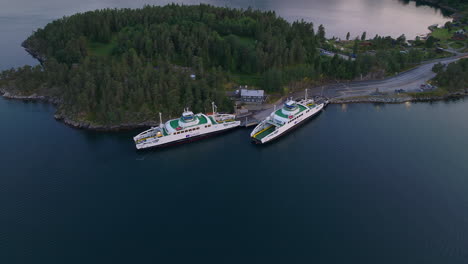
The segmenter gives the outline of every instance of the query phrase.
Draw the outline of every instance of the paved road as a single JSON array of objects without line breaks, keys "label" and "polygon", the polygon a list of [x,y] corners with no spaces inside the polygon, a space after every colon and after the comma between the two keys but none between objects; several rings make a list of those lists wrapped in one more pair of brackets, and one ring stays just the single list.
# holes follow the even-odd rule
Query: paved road
[{"label": "paved road", "polygon": [[407,91],[416,91],[419,89],[420,85],[428,81],[437,75],[432,71],[432,67],[437,63],[442,63],[447,64],[458,60],[464,57],[468,57],[467,53],[463,54],[459,54],[453,57],[435,60],[423,64],[413,69],[382,80],[353,82],[349,83],[339,83],[327,86],[324,89],[324,95],[330,98],[343,98],[348,97],[368,95],[376,91],[376,87],[381,92],[392,92],[396,89],[403,89]]},{"label": "paved road", "polygon": [[[425,63],[413,69],[382,80],[366,81],[360,81],[344,83],[338,83],[329,85],[322,87],[309,88],[309,95],[321,95],[323,90],[323,95],[329,98],[344,98],[349,97],[370,95],[376,91],[376,87],[381,92],[393,92],[397,89],[403,89],[407,91],[416,91],[419,89],[420,85],[435,77],[436,74],[432,72],[432,68],[435,64],[440,62],[446,64],[456,61],[462,58],[468,58],[468,53],[457,53],[454,57],[433,60]],[[259,120],[262,120],[272,112],[273,105],[272,108],[255,113],[253,117]],[[303,96],[303,92],[290,95],[295,98]],[[281,101],[276,103],[277,107],[281,107],[282,103]]]}]

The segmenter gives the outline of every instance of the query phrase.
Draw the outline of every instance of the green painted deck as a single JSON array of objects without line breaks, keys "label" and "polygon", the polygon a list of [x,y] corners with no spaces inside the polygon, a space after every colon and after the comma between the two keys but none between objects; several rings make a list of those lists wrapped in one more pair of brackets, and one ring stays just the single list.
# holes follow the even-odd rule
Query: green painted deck
[{"label": "green painted deck", "polygon": [[205,117],[201,115],[196,117],[200,120],[199,121],[198,125],[206,124],[207,122],[207,121],[206,117]]},{"label": "green painted deck", "polygon": [[170,121],[170,125],[173,129],[177,129],[175,128],[179,127],[179,119],[175,119]]},{"label": "green painted deck", "polygon": [[[288,118],[290,117],[288,116],[284,114],[283,115],[282,109],[280,109],[276,111],[275,114],[281,117],[289,119]],[[298,104],[299,112],[298,112],[294,115],[297,115],[301,113],[302,112],[307,109],[307,108],[303,106]]]},{"label": "green painted deck", "polygon": [[209,117],[212,122],[212,124],[217,124],[217,123],[213,117],[211,116],[209,116]]},{"label": "green painted deck", "polygon": [[272,126],[267,129],[256,135],[253,137],[259,140],[261,140],[268,135],[274,131],[275,131],[275,126]]},{"label": "green painted deck", "polygon": [[[196,117],[199,121],[197,125],[202,125],[207,123],[208,122],[206,117],[205,117],[201,115],[200,116],[196,116]],[[173,129],[177,129],[178,126],[179,128],[179,119],[175,119],[170,121],[170,125]]]}]

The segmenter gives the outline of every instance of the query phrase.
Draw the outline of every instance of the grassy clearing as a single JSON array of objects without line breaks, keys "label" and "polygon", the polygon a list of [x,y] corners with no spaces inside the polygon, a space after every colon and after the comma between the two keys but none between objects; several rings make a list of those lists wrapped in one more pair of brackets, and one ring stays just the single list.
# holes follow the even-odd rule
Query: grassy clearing
[{"label": "grassy clearing", "polygon": [[436,29],[432,32],[432,36],[441,40],[447,40],[451,38],[453,33],[448,31],[448,29],[443,28],[441,29]]},{"label": "grassy clearing", "polygon": [[450,47],[454,49],[460,49],[466,46],[465,45],[463,42],[457,41],[458,42],[453,42],[449,43]]},{"label": "grassy clearing", "polygon": [[241,43],[250,47],[255,47],[255,42],[256,42],[253,38],[243,37],[238,37]]},{"label": "grassy clearing", "polygon": [[108,43],[92,42],[88,43],[88,51],[90,55],[101,56],[111,56],[112,54],[113,49],[116,47],[116,43],[114,39]]},{"label": "grassy clearing", "polygon": [[418,98],[437,97],[442,97],[448,94],[448,91],[442,88],[438,88],[438,89],[431,91],[421,92],[417,92],[409,93],[407,94],[414,98]]},{"label": "grassy clearing", "polygon": [[454,54],[449,52],[445,52],[445,51],[441,53],[436,53],[434,52],[430,54],[428,54],[428,56],[427,60],[437,59],[442,58],[446,58],[454,56]]}]

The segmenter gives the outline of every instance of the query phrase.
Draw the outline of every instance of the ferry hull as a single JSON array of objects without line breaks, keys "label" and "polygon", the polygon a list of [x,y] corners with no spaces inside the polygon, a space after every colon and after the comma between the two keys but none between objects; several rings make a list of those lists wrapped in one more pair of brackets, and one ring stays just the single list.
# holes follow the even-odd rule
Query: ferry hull
[{"label": "ferry hull", "polygon": [[323,103],[319,108],[319,109],[311,113],[307,116],[302,119],[302,120],[298,121],[298,123],[285,128],[280,128],[279,130],[272,133],[272,136],[268,136],[260,140],[254,137],[251,137],[252,141],[252,143],[257,144],[266,144],[279,138],[291,132],[305,124],[308,121],[312,118],[318,115],[323,109],[325,105]]},{"label": "ferry hull", "polygon": [[169,142],[161,144],[149,145],[139,147],[138,145],[136,146],[138,151],[142,151],[151,149],[162,148],[178,145],[179,145],[192,142],[197,141],[211,137],[213,137],[230,131],[237,127],[238,126],[234,126],[225,129],[199,135],[193,136],[186,138]]}]

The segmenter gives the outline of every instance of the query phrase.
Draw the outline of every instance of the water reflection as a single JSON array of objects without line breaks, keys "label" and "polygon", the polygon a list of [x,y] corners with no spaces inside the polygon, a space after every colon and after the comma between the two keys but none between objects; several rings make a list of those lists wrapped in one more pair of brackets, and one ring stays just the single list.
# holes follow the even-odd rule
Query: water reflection
[{"label": "water reflection", "polygon": [[411,102],[407,101],[409,102],[405,102],[405,107],[408,111],[411,107]]},{"label": "water reflection", "polygon": [[348,104],[342,104],[341,107],[341,111],[343,112],[347,112],[348,106]]}]

